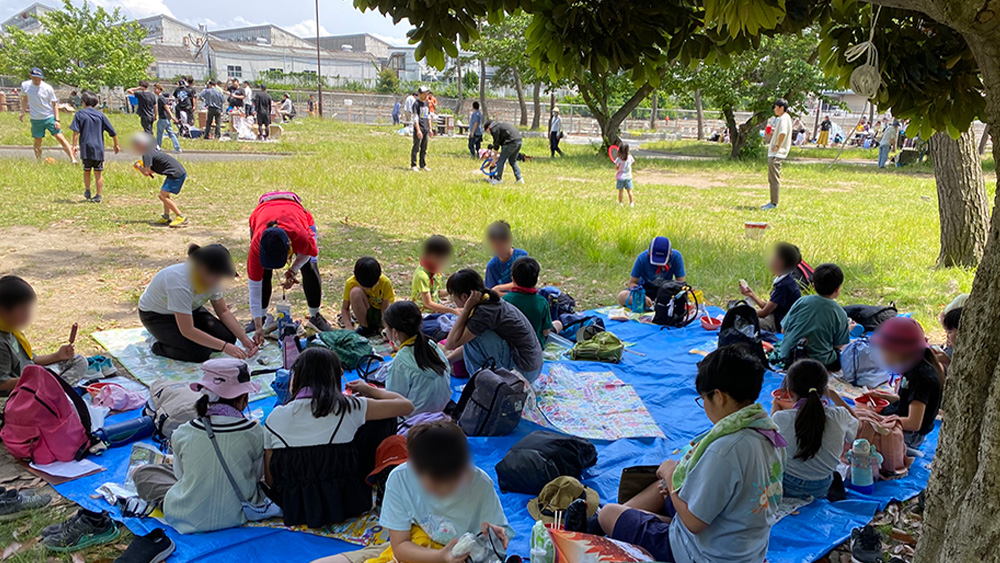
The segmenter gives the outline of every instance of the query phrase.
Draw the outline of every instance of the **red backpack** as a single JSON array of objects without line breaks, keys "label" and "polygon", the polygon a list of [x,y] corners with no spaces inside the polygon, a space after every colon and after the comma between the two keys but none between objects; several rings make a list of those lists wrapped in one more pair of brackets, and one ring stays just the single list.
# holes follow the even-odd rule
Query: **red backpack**
[{"label": "red backpack", "polygon": [[0,438],[12,456],[39,464],[48,464],[57,461],[72,461],[82,459],[94,441],[90,430],[91,420],[89,411],[79,394],[60,377],[37,365],[28,365],[23,371],[3,410],[3,425],[0,429]]}]

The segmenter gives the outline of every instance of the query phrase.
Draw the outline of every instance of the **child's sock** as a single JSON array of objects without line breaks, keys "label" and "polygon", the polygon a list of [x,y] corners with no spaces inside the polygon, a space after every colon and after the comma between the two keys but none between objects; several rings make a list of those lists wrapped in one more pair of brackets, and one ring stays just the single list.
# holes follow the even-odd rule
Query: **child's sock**
[{"label": "child's sock", "polygon": [[309,316],[312,317],[320,313],[320,307],[310,307],[308,308]]}]

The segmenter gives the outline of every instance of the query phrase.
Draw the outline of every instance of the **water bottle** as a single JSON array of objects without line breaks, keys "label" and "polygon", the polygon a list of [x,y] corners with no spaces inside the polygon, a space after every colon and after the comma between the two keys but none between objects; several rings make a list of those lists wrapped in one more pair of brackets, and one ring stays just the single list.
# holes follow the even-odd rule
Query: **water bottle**
[{"label": "water bottle", "polygon": [[288,401],[288,397],[290,390],[290,373],[288,369],[278,369],[272,382],[271,387],[275,393],[276,399],[275,406],[279,406],[283,405]]},{"label": "water bottle", "polygon": [[641,285],[637,285],[630,290],[627,304],[629,304],[632,312],[637,313],[641,313],[645,312],[645,307],[646,295],[645,290]]},{"label": "water bottle", "polygon": [[551,537],[548,530],[543,522],[539,520],[535,524],[532,529],[530,543],[530,558],[533,563],[554,563],[554,548]]},{"label": "water bottle", "polygon": [[110,447],[117,447],[152,436],[155,429],[153,418],[149,416],[142,416],[122,422],[105,426],[95,432],[95,436]]},{"label": "water bottle", "polygon": [[276,313],[277,333],[280,339],[285,333],[284,327],[292,325],[291,305],[284,297],[276,305]]},{"label": "water bottle", "polygon": [[881,464],[881,455],[877,453],[875,446],[865,439],[857,439],[852,443],[852,448],[848,451],[847,456],[850,466],[850,478],[847,484],[849,488],[864,494],[871,494],[874,489],[874,477],[875,467]]}]

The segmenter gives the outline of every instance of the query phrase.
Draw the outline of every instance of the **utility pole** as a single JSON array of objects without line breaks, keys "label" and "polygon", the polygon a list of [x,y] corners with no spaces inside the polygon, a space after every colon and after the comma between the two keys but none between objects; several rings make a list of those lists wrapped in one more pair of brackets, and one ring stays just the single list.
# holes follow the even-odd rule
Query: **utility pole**
[{"label": "utility pole", "polygon": [[319,117],[322,119],[323,115],[323,99],[321,63],[320,34],[319,7],[319,0],[316,0],[315,5],[316,32],[317,68],[318,102],[317,108]]}]

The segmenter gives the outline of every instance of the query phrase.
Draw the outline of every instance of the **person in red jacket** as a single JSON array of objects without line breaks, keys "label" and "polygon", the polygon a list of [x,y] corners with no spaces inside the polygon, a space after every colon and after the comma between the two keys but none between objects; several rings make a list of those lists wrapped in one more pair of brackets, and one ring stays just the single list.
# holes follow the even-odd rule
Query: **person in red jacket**
[{"label": "person in red jacket", "polygon": [[317,262],[318,251],[316,226],[313,217],[303,206],[299,197],[292,192],[272,192],[263,195],[250,217],[251,242],[247,260],[247,276],[249,280],[249,298],[254,327],[253,338],[259,345],[264,339],[264,322],[272,291],[271,283],[273,271],[288,266],[280,285],[285,289],[289,289],[299,282],[298,277],[300,272],[309,310],[309,321],[321,331],[333,330],[320,312],[322,288]]}]

